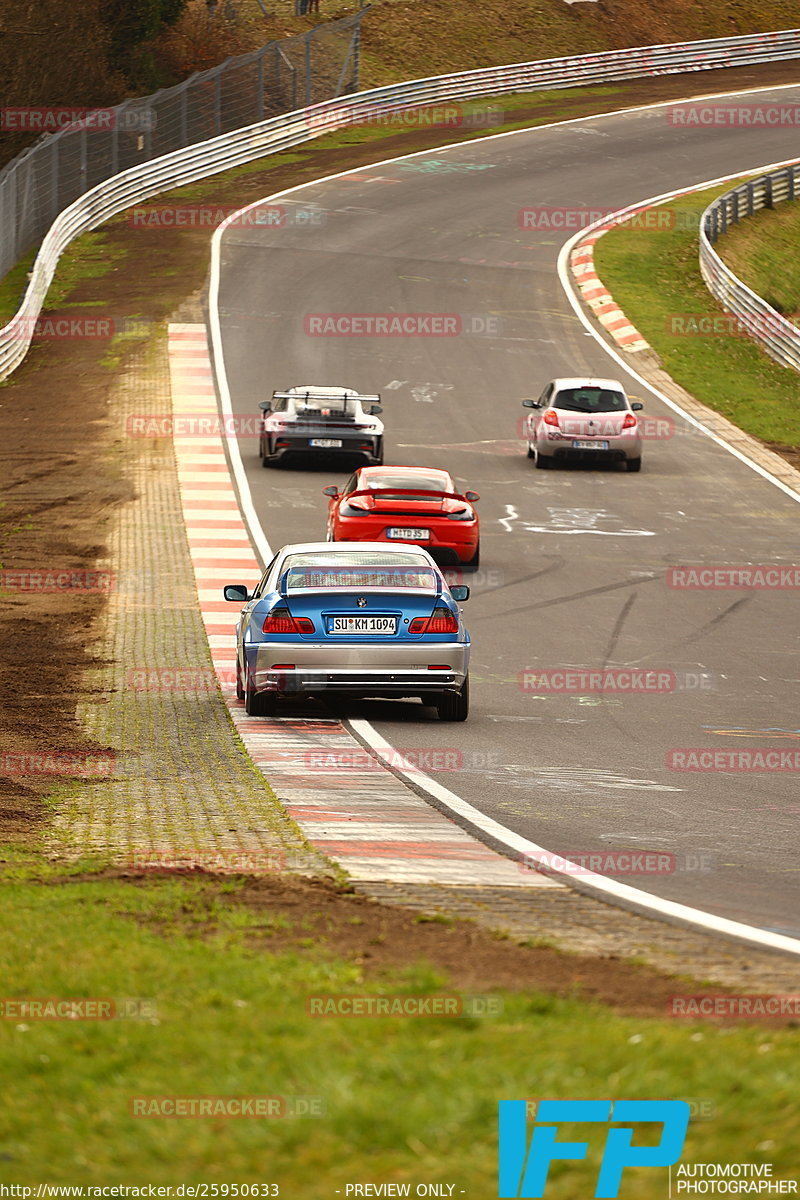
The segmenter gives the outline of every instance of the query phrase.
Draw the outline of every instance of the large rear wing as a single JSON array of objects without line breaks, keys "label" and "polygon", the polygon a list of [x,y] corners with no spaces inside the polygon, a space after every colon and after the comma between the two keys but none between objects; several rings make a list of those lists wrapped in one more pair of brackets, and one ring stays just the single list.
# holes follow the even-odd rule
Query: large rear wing
[{"label": "large rear wing", "polygon": [[270,401],[262,401],[260,407],[265,408],[270,408],[275,400],[293,400],[300,403],[310,401],[323,404],[327,402],[333,405],[344,401],[345,408],[349,401],[360,402],[362,408],[376,404],[381,404],[381,396],[377,394],[361,394],[357,392],[348,390],[339,396],[332,395],[326,391],[311,388],[298,391],[274,391]]},{"label": "large rear wing", "polygon": [[389,486],[361,489],[348,493],[346,497],[347,501],[357,496],[370,496],[374,498],[390,498],[394,499],[408,497],[423,499],[434,499],[441,498],[460,501],[466,503],[471,503],[464,494],[429,489],[407,488],[402,486],[394,487]]}]

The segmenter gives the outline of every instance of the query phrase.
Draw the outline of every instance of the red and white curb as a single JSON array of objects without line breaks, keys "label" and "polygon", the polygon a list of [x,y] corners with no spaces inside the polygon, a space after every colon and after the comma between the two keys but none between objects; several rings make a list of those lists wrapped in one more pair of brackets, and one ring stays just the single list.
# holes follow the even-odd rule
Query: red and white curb
[{"label": "red and white curb", "polygon": [[[500,855],[427,803],[354,738],[339,720],[312,717],[250,718],[235,695],[235,606],[221,598],[224,584],[240,582],[253,588],[262,573],[239,509],[219,428],[219,418],[205,326],[193,324],[171,324],[167,335],[175,428],[173,434],[183,511],[199,602],[214,667],[233,720],[249,754],[310,843],[341,866],[356,880],[546,888],[564,888],[564,884]],[[397,763],[408,768],[401,749]]]},{"label": "red and white curb", "polygon": [[598,239],[620,222],[612,222],[589,233],[577,243],[570,256],[570,267],[578,288],[584,301],[619,347],[629,352],[648,350],[650,346],[617,305],[597,274],[594,262],[594,246]]}]

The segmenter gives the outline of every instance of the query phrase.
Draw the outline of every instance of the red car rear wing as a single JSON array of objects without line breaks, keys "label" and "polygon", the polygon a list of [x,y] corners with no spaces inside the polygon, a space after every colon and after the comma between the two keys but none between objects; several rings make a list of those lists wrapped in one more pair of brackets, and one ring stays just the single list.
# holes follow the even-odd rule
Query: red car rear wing
[{"label": "red car rear wing", "polygon": [[342,493],[339,497],[348,500],[356,496],[370,496],[374,498],[381,496],[394,497],[415,496],[437,498],[443,498],[461,501],[467,504],[471,503],[463,494],[425,489],[391,487],[389,488],[375,488],[361,489],[348,493],[345,497]]}]

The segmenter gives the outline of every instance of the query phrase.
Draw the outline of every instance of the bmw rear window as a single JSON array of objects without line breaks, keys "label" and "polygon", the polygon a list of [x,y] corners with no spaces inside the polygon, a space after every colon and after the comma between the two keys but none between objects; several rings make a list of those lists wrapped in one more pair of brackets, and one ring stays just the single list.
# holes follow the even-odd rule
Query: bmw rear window
[{"label": "bmw rear window", "polygon": [[437,574],[426,561],[412,552],[389,554],[379,552],[367,553],[354,551],[350,553],[290,555],[283,564],[282,573],[286,573],[286,591],[308,588],[409,588],[428,591],[437,591]]}]

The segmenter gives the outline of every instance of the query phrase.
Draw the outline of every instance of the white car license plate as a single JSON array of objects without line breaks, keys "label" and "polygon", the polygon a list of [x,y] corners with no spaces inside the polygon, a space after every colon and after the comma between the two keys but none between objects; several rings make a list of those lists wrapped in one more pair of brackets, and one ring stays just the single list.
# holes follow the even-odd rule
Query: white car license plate
[{"label": "white car license plate", "polygon": [[310,439],[309,442],[310,446],[320,448],[342,448],[342,439],[329,439],[319,438],[317,439]]},{"label": "white car license plate", "polygon": [[358,616],[356,617],[334,617],[330,620],[329,633],[333,634],[356,635],[366,634],[391,635],[396,633],[397,618],[393,616]]},{"label": "white car license plate", "polygon": [[426,540],[430,538],[430,530],[421,528],[390,528],[387,532],[389,538],[401,540]]},{"label": "white car license plate", "polygon": [[573,441],[573,448],[585,450],[605,450],[609,448],[609,444],[608,441],[601,441]]}]

